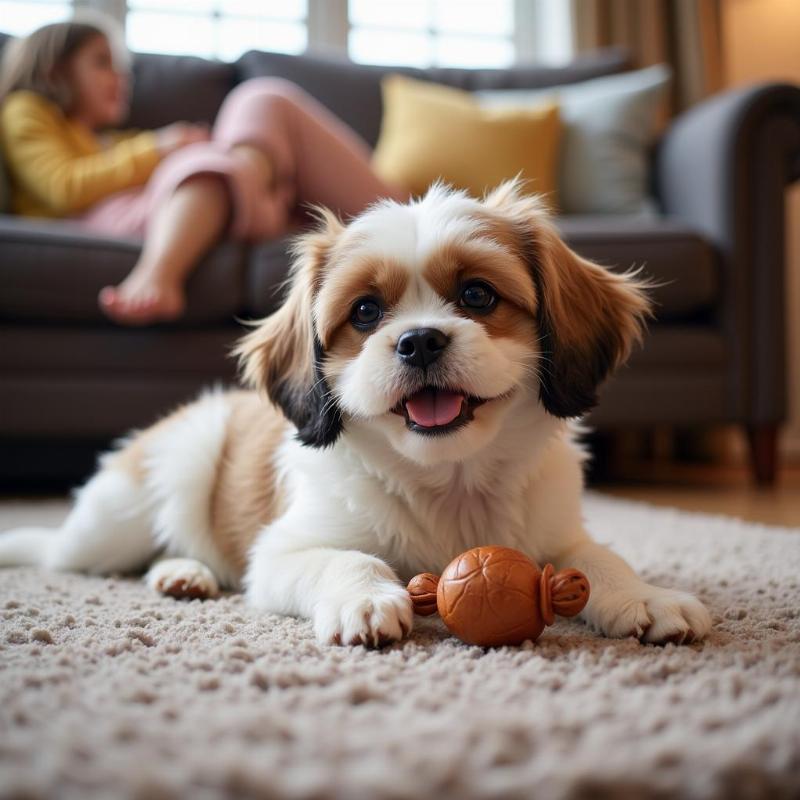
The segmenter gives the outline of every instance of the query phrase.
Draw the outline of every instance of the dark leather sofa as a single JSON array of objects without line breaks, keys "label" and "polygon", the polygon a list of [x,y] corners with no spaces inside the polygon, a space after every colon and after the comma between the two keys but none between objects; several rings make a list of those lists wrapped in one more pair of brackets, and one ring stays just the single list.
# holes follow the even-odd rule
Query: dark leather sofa
[{"label": "dark leather sofa", "polygon": [[[694,107],[671,123],[653,156],[653,191],[663,215],[651,220],[614,216],[562,217],[558,224],[569,243],[580,253],[614,268],[646,263],[646,271],[663,285],[655,293],[658,309],[644,346],[603,389],[601,403],[589,420],[597,429],[737,423],[750,434],[755,474],[761,482],[774,479],[775,434],[785,415],[784,270],[784,188],[800,175],[800,88],[773,84],[727,92]],[[97,310],[96,297],[100,286],[120,280],[135,263],[139,242],[87,235],[73,225],[0,215],[0,482],[50,478],[79,479],[92,465],[86,455],[133,427],[141,427],[208,384],[235,381],[235,363],[226,355],[241,329],[236,320],[269,314],[281,300],[276,290],[287,269],[287,241],[270,241],[248,248],[226,241],[211,252],[189,282],[189,313],[178,323],[135,330],[110,325]],[[387,69],[305,56],[249,52],[233,65],[189,57],[137,55],[130,126],[155,127],[179,119],[211,122],[226,93],[239,81],[270,74],[296,81],[374,144],[382,115],[379,81]],[[535,88],[614,73],[626,68],[625,53],[607,49],[560,68],[522,67],[507,70],[401,69],[405,73],[467,88]]]}]

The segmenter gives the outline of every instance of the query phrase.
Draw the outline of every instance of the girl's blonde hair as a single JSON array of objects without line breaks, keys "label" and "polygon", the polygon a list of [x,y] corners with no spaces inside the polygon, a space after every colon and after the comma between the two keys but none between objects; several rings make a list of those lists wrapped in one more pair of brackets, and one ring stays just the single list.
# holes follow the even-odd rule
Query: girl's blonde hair
[{"label": "girl's blonde hair", "polygon": [[96,36],[103,36],[109,41],[116,68],[127,71],[130,64],[130,56],[124,44],[121,30],[114,20],[97,12],[84,11],[68,21],[45,25],[24,38],[11,40],[5,45],[0,73],[0,103],[10,93],[19,90],[33,91],[56,103],[65,113],[69,111],[72,101],[72,93],[65,74],[65,68],[69,60],[83,45]]}]

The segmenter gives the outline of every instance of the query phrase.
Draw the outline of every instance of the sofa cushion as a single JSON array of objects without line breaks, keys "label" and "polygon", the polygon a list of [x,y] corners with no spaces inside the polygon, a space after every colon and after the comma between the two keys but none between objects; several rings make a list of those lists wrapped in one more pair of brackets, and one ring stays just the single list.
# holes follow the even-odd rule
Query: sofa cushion
[{"label": "sofa cushion", "polygon": [[128,376],[148,376],[161,375],[167,380],[201,376],[211,384],[216,380],[235,378],[236,362],[231,353],[234,343],[246,330],[235,323],[164,331],[149,327],[133,328],[120,326],[110,329],[75,325],[70,323],[28,324],[18,322],[5,324],[0,321],[0,372],[6,381],[14,376],[30,378],[40,375],[68,378],[89,377],[93,371],[106,376],[107,381]]},{"label": "sofa cushion", "polygon": [[686,318],[711,308],[718,301],[719,283],[717,255],[711,244],[700,234],[686,225],[661,217],[590,215],[561,216],[556,222],[564,238],[576,252],[585,257],[607,266],[613,266],[622,270],[643,265],[645,274],[660,284],[650,291],[656,305],[655,312],[658,320],[676,320]]},{"label": "sofa cushion", "polygon": [[155,54],[135,54],[133,62],[133,81],[130,113],[127,120],[120,127],[150,129],[157,128],[179,120],[183,121],[212,123],[226,95],[236,83],[236,70],[232,64],[190,56],[179,56]]},{"label": "sofa cushion", "polygon": [[[137,240],[102,237],[87,233],[73,223],[36,220],[0,215],[0,319],[59,321],[77,321],[83,325],[108,322],[97,306],[97,294],[103,286],[120,282],[135,264],[141,245]],[[242,247],[229,241],[214,249],[188,280],[188,311],[178,324],[186,326],[227,321],[240,310],[244,291],[244,260]]]},{"label": "sofa cushion", "polygon": [[565,67],[522,66],[505,69],[418,68],[363,65],[343,59],[253,51],[244,54],[236,64],[240,80],[265,76],[281,77],[297,83],[362,135],[372,147],[377,142],[382,115],[381,80],[386,74],[399,73],[422,80],[428,80],[470,90],[540,88],[571,83],[620,72],[628,67],[628,54],[623,49],[607,48],[578,58]]},{"label": "sofa cushion", "polygon": [[572,85],[541,90],[501,90],[475,93],[482,106],[495,109],[538,107],[543,102],[557,102],[564,128],[559,167],[559,206],[564,214],[621,213],[641,213],[652,209],[652,200],[647,196],[651,150],[664,109],[671,72],[665,64],[616,75],[602,77]]},{"label": "sofa cushion", "polygon": [[245,318],[249,319],[262,317],[272,313],[281,305],[285,295],[283,284],[286,280],[290,262],[289,247],[290,237],[279,240],[264,242],[253,246],[249,252],[245,285],[244,308]]},{"label": "sofa cushion", "polygon": [[507,110],[484,109],[474,99],[471,93],[456,88],[391,74],[382,80],[384,111],[380,137],[373,154],[372,165],[379,176],[390,185],[401,186],[421,196],[435,180],[440,179],[455,187],[465,189],[474,196],[480,196],[506,180],[519,176],[525,181],[524,190],[545,194],[551,207],[558,206],[557,189],[558,152],[562,130],[558,107],[553,101]]}]

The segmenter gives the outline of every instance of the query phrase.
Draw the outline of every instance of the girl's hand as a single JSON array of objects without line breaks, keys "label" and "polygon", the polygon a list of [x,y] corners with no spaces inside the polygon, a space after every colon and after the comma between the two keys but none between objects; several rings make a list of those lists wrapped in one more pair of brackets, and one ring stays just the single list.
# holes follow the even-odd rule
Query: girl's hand
[{"label": "girl's hand", "polygon": [[203,141],[208,141],[211,136],[207,125],[182,122],[177,122],[156,130],[158,145],[162,155],[166,155],[187,145]]}]

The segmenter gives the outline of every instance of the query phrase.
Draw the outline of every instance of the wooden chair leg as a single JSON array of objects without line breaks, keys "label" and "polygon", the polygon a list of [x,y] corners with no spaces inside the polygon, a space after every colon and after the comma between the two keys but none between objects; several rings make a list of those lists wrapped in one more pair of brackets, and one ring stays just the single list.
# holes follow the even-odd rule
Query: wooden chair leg
[{"label": "wooden chair leg", "polygon": [[749,447],[751,472],[757,484],[763,486],[774,486],[777,478],[778,456],[778,426],[773,424],[748,426],[747,431]]}]

